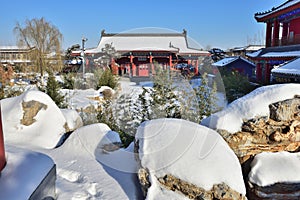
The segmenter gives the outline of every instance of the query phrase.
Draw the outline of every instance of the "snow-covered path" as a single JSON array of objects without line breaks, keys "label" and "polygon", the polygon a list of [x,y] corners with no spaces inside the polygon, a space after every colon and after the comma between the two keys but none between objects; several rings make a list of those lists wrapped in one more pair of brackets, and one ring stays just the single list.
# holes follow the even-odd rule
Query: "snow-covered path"
[{"label": "snow-covered path", "polygon": [[[57,166],[57,188],[58,200],[71,199],[78,199],[82,200],[89,199],[140,199],[141,194],[138,188],[138,181],[135,173],[130,173],[136,171],[136,164],[133,153],[129,152],[133,148],[125,149],[120,149],[116,151],[108,153],[103,153],[101,146],[108,143],[110,139],[116,137],[112,140],[118,140],[118,138],[105,124],[94,124],[92,125],[83,127],[75,131],[66,141],[61,147],[51,150],[41,150],[53,159]],[[118,166],[104,161],[111,158],[117,156],[120,158],[117,160]],[[128,170],[130,168],[131,172],[126,172],[126,168]],[[117,141],[110,141],[111,142],[119,142]],[[106,137],[110,135],[111,137]]]}]

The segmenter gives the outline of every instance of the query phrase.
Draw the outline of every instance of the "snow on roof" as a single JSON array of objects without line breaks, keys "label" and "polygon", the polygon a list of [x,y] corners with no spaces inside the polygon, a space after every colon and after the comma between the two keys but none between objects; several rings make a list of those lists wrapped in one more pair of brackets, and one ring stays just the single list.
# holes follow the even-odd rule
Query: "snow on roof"
[{"label": "snow on roof", "polygon": [[143,50],[152,51],[166,51],[177,52],[187,54],[208,54],[208,52],[199,50],[200,49],[189,48],[187,42],[186,37],[182,34],[146,34],[141,33],[137,34],[103,34],[98,45],[95,49],[86,50],[85,53],[94,53],[101,52],[102,48],[104,48],[106,44],[111,44],[117,51],[126,52]]},{"label": "snow on roof", "polygon": [[256,51],[260,49],[265,48],[265,45],[250,45],[246,47],[246,51]]},{"label": "snow on roof", "polygon": [[238,59],[238,57],[227,57],[229,58],[225,58],[216,62],[211,65],[216,66],[222,67],[228,65],[228,64],[233,62],[234,61]]},{"label": "snow on roof", "polygon": [[284,3],[276,7],[273,7],[272,10],[266,11],[267,12],[257,13],[255,14],[255,18],[258,18],[259,19],[272,14],[277,12],[281,10],[283,10],[294,5],[295,5],[300,2],[300,0],[289,0]]},{"label": "snow on roof", "polygon": [[291,74],[293,74],[300,75],[300,58],[296,58],[298,59],[295,59],[277,68],[272,69],[271,72],[274,73]]},{"label": "snow on roof", "polygon": [[222,67],[223,67],[239,59],[240,59],[254,66],[255,66],[255,65],[246,59],[242,57],[236,56],[232,57],[228,57],[216,62],[212,64],[213,66]]},{"label": "snow on roof", "polygon": [[260,50],[250,53],[245,54],[250,57],[256,57],[262,52],[261,48]]},{"label": "snow on roof", "polygon": [[296,57],[300,56],[300,51],[290,51],[286,52],[269,52],[262,55],[260,56],[263,57]]},{"label": "snow on roof", "polygon": [[262,187],[269,186],[276,183],[300,183],[300,153],[291,153],[282,151],[284,152],[275,152],[277,153],[265,152],[261,153],[255,156],[251,164],[251,170],[249,174],[249,178],[250,182]]},{"label": "snow on roof", "polygon": [[201,124],[213,129],[222,129],[226,130],[231,133],[235,133],[241,130],[243,120],[246,120],[254,118],[258,116],[269,116],[269,104],[273,103],[287,99],[292,98],[296,95],[300,95],[300,84],[279,84],[277,85],[264,86],[255,90],[248,94],[243,97],[236,100],[230,104],[226,108],[221,111],[214,114],[209,117],[202,120]]},{"label": "snow on roof", "polygon": [[252,53],[247,53],[247,56],[254,58],[257,57],[267,58],[268,57],[296,57],[300,56],[300,45],[290,45],[288,46],[279,46],[264,48]]},{"label": "snow on roof", "polygon": [[265,48],[265,45],[247,45],[249,46],[240,47],[236,47],[230,50],[235,51],[256,51],[260,49]]},{"label": "snow on roof", "polygon": [[206,190],[212,189],[213,185],[224,182],[232,189],[244,195],[246,193],[241,170],[240,164],[235,154],[222,137],[215,131],[195,123],[180,119],[158,119],[145,122],[137,130],[136,138],[139,142],[139,156],[142,167],[147,168],[152,178],[150,178],[151,186],[148,191],[148,195],[155,196],[159,191],[153,189],[157,183],[157,178],[163,177],[170,174],[180,179],[188,182]]},{"label": "snow on roof", "polygon": [[29,49],[26,47],[12,46],[0,46],[0,50],[15,50],[18,49],[16,50],[23,49]]}]

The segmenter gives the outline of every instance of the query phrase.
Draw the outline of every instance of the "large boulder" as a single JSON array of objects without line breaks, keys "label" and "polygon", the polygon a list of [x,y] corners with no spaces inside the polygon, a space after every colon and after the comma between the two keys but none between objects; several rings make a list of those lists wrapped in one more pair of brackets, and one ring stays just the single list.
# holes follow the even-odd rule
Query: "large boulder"
[{"label": "large boulder", "polygon": [[138,175],[145,195],[147,199],[185,199],[189,198],[196,199],[245,199],[246,192],[245,188],[240,164],[236,156],[229,146],[217,132],[197,124],[188,121],[176,119],[159,119],[143,123],[138,129],[135,142],[137,155],[140,165],[139,171]]},{"label": "large boulder", "polygon": [[298,97],[293,98],[273,103],[269,105],[269,112],[270,116],[264,116],[244,121],[242,125],[241,129],[242,130],[232,134],[225,130],[218,130],[221,135],[222,135],[239,158],[241,163],[243,163],[257,154],[263,152],[269,152],[288,151],[293,152],[298,150],[300,146],[300,118],[299,120],[300,110],[297,108],[300,107],[300,102]]},{"label": "large boulder", "polygon": [[[67,120],[65,116],[50,97],[45,93],[38,91],[29,90],[21,95],[16,97],[1,100],[2,119],[5,142],[25,146],[32,146],[44,148],[54,148],[60,141],[66,132],[68,132],[76,126],[82,126],[79,115],[75,116],[73,112],[73,118]],[[74,121],[78,121],[77,125]]]},{"label": "large boulder", "polygon": [[270,112],[269,105],[276,102],[283,101],[287,99],[292,99],[296,95],[300,95],[300,84],[282,84],[276,85],[264,86],[257,89],[241,98],[238,99],[230,104],[223,110],[214,114],[209,117],[204,119],[201,124],[215,130],[225,130],[230,133],[235,133],[241,131],[243,122],[247,120],[255,118],[259,116],[269,116]]}]

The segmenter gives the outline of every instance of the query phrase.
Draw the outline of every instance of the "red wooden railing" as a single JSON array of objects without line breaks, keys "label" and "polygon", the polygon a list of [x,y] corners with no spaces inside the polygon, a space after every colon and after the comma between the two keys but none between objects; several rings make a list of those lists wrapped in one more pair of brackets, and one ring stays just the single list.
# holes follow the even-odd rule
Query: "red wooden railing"
[{"label": "red wooden railing", "polygon": [[6,164],[5,150],[4,145],[4,143],[3,129],[2,122],[2,118],[1,105],[0,108],[0,173],[5,166]]}]

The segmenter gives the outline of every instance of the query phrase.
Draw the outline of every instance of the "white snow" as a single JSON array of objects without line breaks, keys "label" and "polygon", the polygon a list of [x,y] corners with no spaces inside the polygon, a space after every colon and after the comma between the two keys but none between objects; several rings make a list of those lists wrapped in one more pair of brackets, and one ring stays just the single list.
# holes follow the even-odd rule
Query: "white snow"
[{"label": "white snow", "polygon": [[209,117],[202,120],[201,124],[210,128],[215,129],[221,129],[229,131],[230,133],[234,133],[240,131],[242,126],[243,120],[247,120],[253,118],[257,116],[269,116],[269,104],[288,99],[300,94],[300,84],[279,84],[277,85],[264,86],[259,88],[239,99],[238,99],[230,104],[223,110],[214,114]]},{"label": "white snow", "polygon": [[66,109],[61,109],[61,111],[65,118],[69,129],[72,130],[74,130],[84,125],[83,124],[83,123],[81,118],[79,114],[76,110]]},{"label": "white snow", "polygon": [[51,158],[43,154],[24,149],[23,149],[8,145],[7,144],[5,148],[6,152],[6,159],[7,163],[5,167],[1,172],[0,181],[0,199],[28,199],[33,192],[39,185],[54,165],[54,163]]},{"label": "white snow", "polygon": [[272,69],[271,71],[272,73],[276,73],[293,74],[300,75],[300,58],[296,58],[298,59],[295,59],[277,68]]},{"label": "white snow", "polygon": [[246,59],[242,57],[238,56],[232,56],[234,57],[229,57],[221,59],[221,60],[216,62],[212,64],[213,66],[222,67],[227,65],[239,59],[240,59],[254,66],[256,66],[253,63]]},{"label": "white snow", "polygon": [[[2,116],[8,164],[4,170],[11,170],[12,161],[16,163],[28,157],[26,149],[20,154],[18,148],[12,150],[12,146],[33,150],[48,155],[55,162],[57,169],[57,176],[56,187],[58,200],[71,199],[89,200],[98,199],[141,199],[141,193],[136,175],[137,169],[133,142],[127,149],[116,147],[120,141],[118,133],[114,132],[105,124],[94,124],[76,129],[59,148],[53,148],[61,138],[65,131],[64,126],[66,122],[71,129],[81,125],[80,118],[74,110],[60,110],[48,96],[38,91],[28,91],[18,97],[1,100]],[[140,142],[139,148],[142,165],[147,167],[150,171],[151,186],[148,193],[147,199],[187,199],[182,194],[168,190],[162,187],[155,178],[170,174],[208,190],[215,184],[224,182],[238,192],[245,195],[245,188],[239,162],[233,152],[217,132],[197,124],[183,120],[173,119],[160,119],[144,123],[138,130],[137,138]],[[269,113],[268,104],[293,97],[300,92],[300,84],[282,84],[262,87],[231,104],[226,108],[201,122],[212,129],[225,129],[233,133],[241,129],[242,119],[248,119],[258,116],[267,116]],[[268,185],[277,182],[292,182],[299,181],[299,175],[292,172],[298,169],[299,154],[292,154],[282,153],[277,155],[258,156],[257,161],[253,162],[250,180],[259,185]],[[21,125],[20,120],[23,116],[22,101],[29,101],[36,100],[47,105],[47,109],[40,112],[35,116],[36,122],[29,126]],[[73,103],[73,107],[87,106],[88,97],[99,97],[99,91],[92,90],[84,91],[71,91],[77,102]],[[10,182],[4,187],[18,187],[19,194],[24,194],[28,179],[17,177],[18,186]],[[121,93],[130,93],[140,90],[140,86],[124,81]],[[39,170],[43,175],[44,166],[51,163],[47,158]],[[2,182],[5,176],[2,171],[0,179],[0,196],[2,193]],[[31,158],[23,169],[29,168],[35,162]],[[282,168],[289,168],[286,172],[272,173]]]},{"label": "white snow", "polygon": [[156,178],[162,177],[167,174],[171,174],[176,177],[200,187],[206,190],[210,190],[214,184],[222,183],[223,182],[233,189],[245,195],[246,193],[239,161],[234,153],[223,139],[217,132],[192,122],[176,119],[158,119],[143,123],[138,129],[136,138],[139,142],[139,156],[142,166],[150,171],[151,177],[151,186],[149,191],[154,190],[148,193],[148,199],[157,199],[163,196],[168,199],[168,195],[163,195],[161,191],[157,189],[151,189],[153,187],[157,187]]},{"label": "white snow", "polygon": [[202,51],[198,49],[193,49],[188,47],[186,38],[182,35],[176,35],[172,34],[168,35],[154,35],[156,34],[148,35],[126,35],[121,33],[114,36],[105,36],[107,35],[102,36],[99,43],[97,48],[86,50],[86,53],[90,54],[97,53],[102,51],[101,49],[105,47],[106,44],[111,44],[117,51],[128,52],[134,50],[150,50],[157,51],[162,50],[169,51],[173,52],[174,51],[182,53],[193,53],[209,55],[208,51]]},{"label": "white snow", "polygon": [[284,152],[278,152],[274,153],[268,152],[264,152],[257,155],[255,157],[251,164],[251,170],[249,174],[249,178],[250,182],[263,187],[271,185],[277,183],[300,183],[300,153],[291,153],[282,151]]},{"label": "white snow", "polygon": [[[65,132],[65,128],[64,127],[66,120],[64,116],[60,110],[52,100],[49,96],[42,92],[29,90],[30,91],[24,92],[21,96],[1,100],[2,115],[4,136],[6,142],[9,142],[14,144],[23,145],[37,146],[43,148],[54,148]],[[28,126],[21,124],[21,120],[23,117],[23,113],[22,102],[28,102],[32,100],[37,101],[46,105],[47,107],[46,109],[42,108],[37,114],[34,119],[36,120],[34,123]]]},{"label": "white snow", "polygon": [[134,158],[133,148],[129,147],[128,149],[121,149],[108,153],[103,151],[103,145],[108,144],[117,143],[121,141],[117,133],[110,130],[108,126],[104,124],[95,124],[82,127],[73,132],[61,147],[51,150],[42,151],[52,157],[57,166],[57,170],[58,176],[57,180],[58,200],[71,199],[131,199],[139,199],[139,193],[136,186],[137,184],[136,175],[132,172],[136,172],[137,164]]},{"label": "white snow", "polygon": [[92,89],[83,90],[77,89],[76,90],[62,89],[61,92],[66,96],[67,102],[70,108],[76,110],[81,110],[86,108],[90,106],[92,106],[96,108],[99,106],[99,101],[94,99],[101,97],[100,96],[100,92],[96,90]]},{"label": "white snow", "polygon": [[289,51],[287,52],[269,52],[262,55],[261,57],[296,57],[300,56],[300,51]]},{"label": "white snow", "polygon": [[[10,146],[33,150],[47,155],[52,158],[57,168],[57,176],[56,187],[58,200],[73,199],[88,200],[105,199],[141,199],[141,193],[138,187],[138,181],[135,173],[137,172],[137,164],[134,157],[133,143],[127,149],[122,148],[118,149],[114,145],[121,142],[118,133],[114,132],[105,124],[95,124],[79,128],[81,121],[78,114],[73,110],[60,110],[46,94],[38,91],[28,91],[20,96],[12,98],[1,100],[3,126],[4,132],[4,138],[7,151],[7,160],[8,164],[3,170],[12,170],[16,163],[12,163],[11,160],[21,160],[23,153],[14,159],[9,150]],[[21,102],[33,100],[39,101],[47,105],[47,109],[39,112],[35,117],[36,122],[28,127],[21,124],[20,120],[23,114]],[[7,187],[17,187],[17,191],[21,194],[25,194],[25,192],[33,192],[32,188],[26,189],[27,184],[31,184],[29,178],[22,179],[16,176],[17,184],[8,181]],[[72,133],[60,147],[54,148],[60,140],[62,135],[65,131],[64,126],[66,122],[71,129],[77,127],[78,129]],[[29,159],[19,171],[26,174],[27,169],[36,163],[33,159]],[[7,180],[2,171],[0,179],[0,183]],[[44,177],[43,169],[36,169],[38,174]],[[109,147],[113,147],[111,151],[104,150],[105,144]],[[0,191],[2,191],[2,184],[0,184]]]}]

